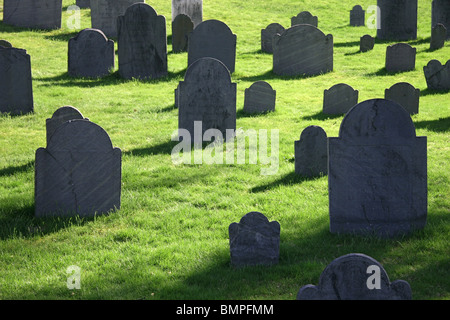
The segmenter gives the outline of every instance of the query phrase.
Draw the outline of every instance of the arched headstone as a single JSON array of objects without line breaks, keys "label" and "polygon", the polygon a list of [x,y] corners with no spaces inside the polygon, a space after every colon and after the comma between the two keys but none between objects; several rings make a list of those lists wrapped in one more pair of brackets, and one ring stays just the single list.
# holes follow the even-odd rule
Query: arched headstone
[{"label": "arched headstone", "polygon": [[406,111],[410,114],[418,114],[419,110],[420,89],[416,89],[410,84],[406,82],[399,82],[390,87],[390,88],[385,90],[385,99],[397,102],[399,104],[404,107]]},{"label": "arched headstone", "polygon": [[446,64],[442,65],[440,61],[434,59],[429,61],[427,65],[423,68],[428,88],[432,90],[445,91],[450,90],[450,60],[448,60]]},{"label": "arched headstone", "polygon": [[387,46],[386,53],[386,60],[385,67],[387,72],[401,72],[413,70],[415,69],[416,55],[416,48],[414,48],[410,45],[406,43],[398,43],[393,45]]},{"label": "arched headstone", "polygon": [[347,84],[341,83],[334,85],[330,88],[324,90],[323,101],[323,114],[343,114],[347,113],[350,109],[358,103],[358,98],[359,92]]},{"label": "arched headstone", "polygon": [[276,34],[281,34],[285,29],[281,24],[277,23],[270,23],[266,28],[261,30],[261,51],[268,53],[273,53],[273,46],[272,48],[273,36]]},{"label": "arched headstone", "polygon": [[298,14],[298,15],[291,18],[291,26],[292,26],[300,24],[308,24],[313,26],[317,28],[318,26],[318,18],[317,16],[313,16],[309,11],[303,11]]},{"label": "arched headstone", "polygon": [[439,23],[443,24],[445,26],[447,33],[446,40],[450,39],[450,1],[446,0],[433,0],[432,5],[432,28],[435,26]]},{"label": "arched headstone", "polygon": [[350,26],[364,26],[365,24],[365,12],[361,6],[359,5],[355,5],[350,12]]},{"label": "arched headstone", "polygon": [[179,14],[172,22],[172,52],[188,52],[188,40],[189,34],[194,30],[194,25],[190,17],[184,14]]},{"label": "arched headstone", "polygon": [[325,131],[320,126],[309,126],[303,130],[300,136],[300,140],[295,141],[295,173],[302,176],[309,177],[319,176],[322,174],[327,174],[328,157],[327,154],[327,136]]},{"label": "arched headstone", "polygon": [[254,113],[261,113],[273,111],[275,110],[276,95],[276,91],[272,89],[271,85],[265,81],[257,81],[252,84],[249,88],[245,89],[244,106],[243,110],[247,113],[253,114]]},{"label": "arched headstone", "polygon": [[7,48],[12,48],[12,44],[8,41],[0,39],[0,46]]},{"label": "arched headstone", "polygon": [[172,0],[172,21],[174,21],[176,17],[180,14],[184,14],[190,17],[190,18],[194,24],[194,29],[198,25],[203,21],[203,0]]},{"label": "arched headstone", "polygon": [[439,23],[432,27],[432,29],[430,43],[430,50],[437,50],[444,47],[446,39],[447,34],[447,30],[445,26],[443,24]]},{"label": "arched headstone", "polygon": [[360,38],[360,50],[361,52],[365,52],[369,51],[373,49],[375,44],[375,40],[372,36],[368,35],[365,35]]},{"label": "arched headstone", "polygon": [[[81,112],[77,109],[72,106],[64,106],[57,109],[53,114],[51,118],[46,119],[46,134],[47,146],[51,137],[58,127],[64,123],[71,120],[81,119],[85,119]],[[90,120],[87,117],[86,120]]]}]

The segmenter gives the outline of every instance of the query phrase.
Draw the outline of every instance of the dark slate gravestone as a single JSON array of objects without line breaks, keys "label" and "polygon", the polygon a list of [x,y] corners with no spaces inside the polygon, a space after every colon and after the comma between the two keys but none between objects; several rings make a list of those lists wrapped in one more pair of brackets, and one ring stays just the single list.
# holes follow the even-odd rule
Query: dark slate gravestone
[{"label": "dark slate gravestone", "polygon": [[398,43],[387,47],[386,52],[386,58],[385,67],[387,72],[401,72],[413,70],[415,69],[416,53],[416,48],[411,47],[408,43]]},{"label": "dark slate gravestone", "polygon": [[385,90],[385,99],[397,102],[399,104],[404,107],[406,111],[410,114],[418,114],[419,110],[420,89],[416,89],[410,84],[406,82],[399,82],[390,87],[390,88]]},{"label": "dark slate gravestone", "polygon": [[359,5],[355,5],[350,12],[350,26],[364,26],[365,24],[365,12],[361,6]]},{"label": "dark slate gravestone", "polygon": [[270,222],[262,213],[256,212],[250,212],[241,218],[240,222],[230,224],[229,229],[229,237],[230,249],[231,265],[238,267],[260,265],[273,265],[279,262],[280,224],[276,221]]},{"label": "dark slate gravestone", "polygon": [[6,24],[21,27],[37,29],[61,29],[62,9],[62,0],[42,0],[38,1],[34,0],[4,0],[3,9],[3,22]]},{"label": "dark slate gravestone", "polygon": [[333,37],[331,34],[327,35],[314,26],[307,24],[295,25],[287,29],[280,35],[274,35],[273,46],[273,72],[278,75],[290,76],[305,75],[309,76],[322,74],[333,70]]},{"label": "dark slate gravestone", "polygon": [[236,83],[231,82],[230,72],[222,62],[213,58],[201,58],[188,67],[184,80],[179,83],[177,91],[178,99],[178,128],[187,130],[191,137],[195,137],[195,122],[200,121],[202,129],[201,136],[209,129],[219,129],[225,139],[228,136],[226,130],[236,130]]},{"label": "dark slate gravestone", "polygon": [[359,92],[348,85],[343,83],[333,85],[330,89],[325,89],[323,99],[323,114],[342,114],[346,113],[354,106],[358,103],[358,98]]},{"label": "dark slate gravestone", "polygon": [[0,38],[0,46],[7,48],[12,48],[12,44],[9,42],[5,40],[1,40]]},{"label": "dark slate gravestone", "polygon": [[407,281],[401,280],[390,281],[386,271],[380,263],[374,259],[366,255],[358,253],[352,253],[337,258],[327,266],[320,276],[318,285],[306,285],[301,288],[297,295],[297,300],[412,300],[412,295],[411,287]]},{"label": "dark slate gravestone", "polygon": [[447,30],[445,26],[443,24],[439,23],[432,28],[432,30],[430,44],[430,50],[436,50],[444,47],[446,39],[447,34]]},{"label": "dark slate gravestone", "polygon": [[417,24],[418,0],[376,0],[380,11],[380,29],[377,30],[377,38],[382,40],[401,41],[413,40],[417,38]]},{"label": "dark slate gravestone", "polygon": [[79,110],[71,106],[64,106],[59,108],[53,113],[52,117],[46,120],[46,135],[47,145],[48,145],[51,137],[58,127],[64,123],[71,120],[82,119],[90,120],[84,117]]},{"label": "dark slate gravestone", "polygon": [[268,53],[273,53],[273,46],[272,48],[273,36],[276,34],[281,34],[285,29],[283,26],[278,23],[270,23],[266,28],[261,30],[261,51]]},{"label": "dark slate gravestone", "polygon": [[427,137],[416,137],[415,128],[411,118],[407,111],[396,102],[383,99],[374,99],[359,103],[346,114],[340,126],[339,137],[328,138],[329,164],[328,169],[330,232],[340,234],[368,234],[388,238],[406,234],[425,227],[427,215]]},{"label": "dark slate gravestone", "polygon": [[432,27],[439,23],[443,24],[445,26],[447,33],[446,40],[450,39],[450,1],[446,0],[433,0],[432,5]]},{"label": "dark slate gravestone", "polygon": [[76,37],[69,39],[68,52],[68,74],[75,77],[89,77],[96,78],[105,76],[110,74],[111,70],[113,70],[115,65],[115,55],[114,42],[106,37],[103,32],[97,29],[83,29]]},{"label": "dark slate gravestone", "polygon": [[61,124],[52,135],[46,148],[40,148],[36,151],[35,168],[35,217],[54,216],[91,216],[103,214],[120,208],[121,184],[121,150],[113,147],[109,136],[100,126],[87,120],[73,120]]},{"label": "dark slate gravestone", "polygon": [[224,63],[230,73],[233,73],[235,69],[236,51],[236,36],[225,23],[217,20],[207,20],[200,23],[189,36],[188,61],[188,67],[200,58],[209,57],[217,59]]},{"label": "dark slate gravestone", "polygon": [[14,48],[7,48],[0,45],[0,113],[8,113],[15,115],[30,113],[34,110],[30,55],[27,54],[26,50]]},{"label": "dark slate gravestone", "polygon": [[203,18],[203,0],[172,0],[172,21],[174,21],[176,17],[180,14],[184,14],[190,17],[194,24],[194,28],[198,26],[202,22]]},{"label": "dark slate gravestone", "polygon": [[[90,1],[92,0],[76,0],[76,5],[81,8],[90,8]],[[94,0],[92,1],[96,1],[98,0]]]},{"label": "dark slate gravestone", "polygon": [[433,59],[423,68],[428,88],[432,90],[445,91],[450,90],[450,60],[448,60],[446,64],[442,65],[440,61]]},{"label": "dark slate gravestone", "polygon": [[172,22],[172,52],[187,52],[188,48],[188,37],[189,33],[193,31],[194,25],[190,17],[184,14],[179,14]]},{"label": "dark slate gravestone", "polygon": [[164,16],[158,15],[154,9],[149,5],[144,3],[137,3],[132,5],[126,10],[125,15],[119,17],[117,21],[118,33],[118,50],[119,74],[126,79],[155,79],[163,77],[168,74],[167,55],[166,21]]},{"label": "dark slate gravestone", "polygon": [[369,51],[373,49],[375,44],[375,40],[372,36],[368,35],[365,35],[360,38],[360,50],[361,52],[365,52]]},{"label": "dark slate gravestone", "polygon": [[299,24],[307,24],[312,25],[317,28],[318,26],[318,18],[317,16],[313,16],[309,11],[302,11],[304,12],[300,12],[298,15],[291,18],[291,26],[293,26]]},{"label": "dark slate gravestone", "polygon": [[320,126],[309,126],[303,130],[300,136],[300,140],[295,141],[295,173],[302,176],[309,177],[319,176],[322,174],[327,174],[328,155],[327,154],[327,136],[325,131]]},{"label": "dark slate gravestone", "polygon": [[265,81],[257,81],[252,84],[249,88],[245,89],[244,106],[243,111],[250,114],[257,113],[261,113],[273,111],[275,110],[276,95],[276,91],[272,89],[271,85]]}]

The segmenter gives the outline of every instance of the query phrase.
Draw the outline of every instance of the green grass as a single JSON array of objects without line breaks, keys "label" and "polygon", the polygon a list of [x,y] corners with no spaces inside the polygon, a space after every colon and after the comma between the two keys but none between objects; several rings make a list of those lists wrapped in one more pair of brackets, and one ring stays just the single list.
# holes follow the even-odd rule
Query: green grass
[{"label": "green grass", "polygon": [[[428,91],[422,68],[430,59],[437,59],[444,63],[450,58],[450,44],[435,52],[428,51],[431,20],[431,1],[419,0],[418,39],[408,42],[417,48],[416,70],[388,75],[384,70],[385,49],[391,42],[378,42],[372,52],[358,53],[360,35],[377,33],[365,27],[348,27],[349,11],[355,3],[349,0],[258,0],[240,1],[207,0],[204,5],[204,19],[223,20],[237,36],[236,70],[231,79],[237,84],[237,127],[245,129],[278,129],[280,134],[279,171],[275,176],[261,176],[259,165],[245,164],[211,165],[173,165],[170,154],[173,146],[171,135],[177,128],[177,111],[174,107],[173,91],[185,75],[187,53],[173,54],[168,43],[168,77],[153,81],[128,81],[119,78],[117,71],[102,80],[74,79],[67,76],[67,41],[78,32],[67,29],[67,7],[76,1],[64,0],[63,29],[51,31],[33,31],[0,24],[0,38],[8,40],[16,47],[26,49],[31,56],[35,107],[35,113],[18,117],[0,116],[0,299],[294,299],[300,286],[317,283],[321,272],[332,260],[347,253],[358,252],[371,256],[383,265],[391,280],[402,279],[410,282],[414,299],[450,299],[449,255],[450,215],[449,182],[450,94]],[[359,91],[359,100],[383,98],[385,89],[399,81],[407,81],[421,90],[419,114],[412,116],[418,136],[428,136],[428,220],[425,229],[399,239],[383,239],[332,235],[329,230],[327,178],[303,179],[294,174],[294,142],[308,125],[321,125],[330,137],[337,136],[342,117],[327,117],[321,114],[324,90],[339,82],[347,83]],[[123,149],[121,211],[91,219],[38,219],[34,217],[34,160],[36,148],[45,147],[45,122],[59,106],[72,105],[108,132],[115,147]],[[324,75],[306,78],[299,77],[286,79],[272,74],[272,55],[260,53],[260,30],[275,21],[288,28],[291,17],[306,9],[319,17],[319,29],[334,36],[334,71]],[[277,266],[235,269],[230,266],[228,226],[250,211],[259,211],[281,224],[280,262]],[[244,90],[257,80],[267,80],[277,92],[276,111],[262,116],[242,116]],[[81,290],[68,290],[66,268],[72,265],[81,267]],[[170,0],[152,0],[151,4],[158,13],[165,16],[169,37],[171,11]],[[90,27],[90,10],[82,10],[82,28]],[[362,0],[358,2],[365,9],[375,1]]]}]

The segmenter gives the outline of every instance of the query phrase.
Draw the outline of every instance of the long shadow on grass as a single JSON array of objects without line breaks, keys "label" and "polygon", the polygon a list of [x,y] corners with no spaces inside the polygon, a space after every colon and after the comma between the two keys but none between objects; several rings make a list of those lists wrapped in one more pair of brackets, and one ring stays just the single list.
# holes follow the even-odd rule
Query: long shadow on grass
[{"label": "long shadow on grass", "polygon": [[320,111],[315,114],[306,116],[303,116],[302,119],[309,120],[319,120],[321,121],[330,119],[334,119],[339,118],[345,116],[342,114],[326,114],[321,111]]},{"label": "long shadow on grass", "polygon": [[441,95],[445,94],[450,93],[450,90],[434,90],[427,88],[425,89],[420,91],[420,96],[422,97],[430,95]]},{"label": "long shadow on grass", "polygon": [[303,182],[307,181],[311,181],[322,178],[324,176],[309,177],[303,176],[295,173],[294,171],[283,176],[276,180],[269,183],[254,187],[250,189],[250,192],[253,193],[264,192],[264,191],[276,188],[280,186],[289,186],[302,183]]},{"label": "long shadow on grass", "polygon": [[435,132],[446,132],[450,131],[450,117],[445,117],[447,118],[440,118],[436,120],[428,120],[418,121],[414,122],[415,128],[418,129],[426,129]]},{"label": "long shadow on grass", "polygon": [[14,175],[17,173],[25,172],[30,170],[34,170],[34,160],[32,160],[25,164],[17,166],[11,166],[1,169],[0,170],[0,177]]},{"label": "long shadow on grass", "polygon": [[180,142],[176,141],[170,141],[172,140],[164,142],[158,144],[147,147],[131,149],[132,150],[124,151],[121,153],[124,155],[137,156],[142,157],[162,154],[169,155],[172,153],[172,149]]},{"label": "long shadow on grass", "polygon": [[288,81],[304,79],[319,77],[320,76],[324,74],[312,75],[302,75],[288,76],[278,75],[273,72],[273,70],[269,70],[264,73],[259,75],[243,77],[239,77],[238,79],[242,81],[248,81],[252,82],[261,81],[268,81],[272,79],[275,79]]}]

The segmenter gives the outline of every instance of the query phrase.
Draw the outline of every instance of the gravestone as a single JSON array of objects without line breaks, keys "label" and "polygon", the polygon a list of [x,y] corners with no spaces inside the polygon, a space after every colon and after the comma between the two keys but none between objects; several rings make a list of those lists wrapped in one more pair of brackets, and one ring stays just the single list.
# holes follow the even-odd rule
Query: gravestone
[{"label": "gravestone", "polygon": [[195,121],[201,121],[202,129],[201,133],[202,137],[206,130],[211,129],[219,129],[224,138],[229,135],[225,134],[227,130],[236,130],[236,83],[232,83],[230,73],[226,66],[219,60],[212,58],[201,58],[188,67],[184,80],[179,83],[176,93],[178,96],[178,128],[187,130],[190,134],[192,143],[195,131]]},{"label": "gravestone", "polygon": [[34,109],[31,64],[30,57],[25,49],[11,48],[0,46],[0,113],[9,113],[12,115],[18,115],[33,112]]},{"label": "gravestone", "polygon": [[302,176],[311,177],[319,176],[323,174],[327,174],[328,155],[327,154],[327,136],[325,131],[320,126],[309,126],[303,130],[300,136],[300,140],[295,141],[294,148],[295,146],[295,173]]},{"label": "gravestone", "polygon": [[188,48],[188,37],[189,33],[193,31],[194,25],[190,17],[184,14],[179,14],[172,22],[172,52],[187,52]]},{"label": "gravestone", "polygon": [[5,40],[1,40],[0,38],[0,46],[7,48],[12,48],[12,44],[9,42]]},{"label": "gravestone", "polygon": [[23,27],[28,28],[49,30],[61,28],[62,12],[62,0],[42,0],[38,1],[34,0],[4,0],[3,7],[3,22],[8,25],[12,25],[18,27]]},{"label": "gravestone", "polygon": [[418,4],[418,0],[377,0],[377,4],[380,11],[380,27],[377,31],[377,38],[382,40],[401,41],[413,40],[417,39],[417,24]]},{"label": "gravestone", "polygon": [[375,40],[372,36],[368,35],[365,35],[360,38],[360,50],[361,52],[365,52],[369,51],[373,49],[375,44]]},{"label": "gravestone", "polygon": [[299,24],[308,24],[313,26],[317,28],[318,26],[318,18],[317,16],[313,16],[309,11],[302,11],[304,12],[300,12],[298,15],[291,18],[291,26],[293,26]]},{"label": "gravestone", "polygon": [[427,65],[423,69],[426,80],[427,86],[430,90],[445,91],[450,90],[450,60],[448,60],[446,64],[442,65],[440,61],[434,59],[429,61]]},{"label": "gravestone", "polygon": [[120,76],[126,79],[155,79],[167,76],[168,72],[167,59],[167,49],[166,26],[165,17],[157,14],[155,10],[149,5],[145,3],[137,3],[129,6],[124,15],[119,17],[117,21],[118,35],[118,52],[119,72]]},{"label": "gravestone", "polygon": [[297,300],[412,300],[412,295],[411,287],[407,281],[401,280],[390,281],[386,271],[380,263],[371,257],[364,254],[356,253],[352,253],[339,257],[332,261],[325,269],[320,276],[318,285],[306,285],[301,288],[297,295]]},{"label": "gravestone", "polygon": [[280,35],[274,35],[273,46],[273,72],[278,75],[291,76],[304,75],[309,76],[322,74],[333,70],[333,38],[332,34],[326,35],[316,27],[308,24],[303,24],[299,25],[295,25],[287,29]]},{"label": "gravestone", "polygon": [[382,99],[373,99],[359,103],[346,114],[340,126],[339,137],[328,137],[328,170],[329,198],[330,232],[338,234],[352,234],[375,235],[379,237],[388,238],[407,234],[415,230],[424,228],[427,216],[427,137],[416,137],[415,128],[410,115],[401,105],[393,101]]},{"label": "gravestone", "polygon": [[359,92],[348,85],[343,83],[338,84],[334,85],[330,88],[324,90],[323,101],[323,114],[342,114],[346,113],[354,106],[358,103],[358,98]]},{"label": "gravestone", "polygon": [[432,28],[432,30],[430,44],[430,50],[436,50],[444,47],[446,39],[447,34],[447,30],[445,26],[443,24],[439,23]]},{"label": "gravestone", "polygon": [[91,11],[91,28],[100,30],[109,38],[117,38],[117,21],[119,16],[124,15],[127,8],[133,4],[138,3],[144,3],[146,0],[94,0],[90,3]]},{"label": "gravestone", "polygon": [[415,69],[416,53],[416,48],[411,47],[408,43],[398,43],[393,45],[387,46],[386,53],[386,60],[385,65],[386,71],[391,73],[398,72],[410,71]]},{"label": "gravestone", "polygon": [[419,110],[420,89],[416,89],[410,84],[406,82],[400,82],[395,84],[388,89],[385,90],[385,99],[397,102],[399,104],[410,114],[418,114]]},{"label": "gravestone", "polygon": [[229,237],[230,249],[231,265],[238,267],[260,265],[273,265],[279,262],[280,224],[276,221],[270,222],[261,212],[250,212],[241,218],[240,223],[232,223],[229,227]]},{"label": "gravestone", "polygon": [[275,110],[276,95],[276,91],[272,89],[271,85],[265,81],[255,81],[249,88],[245,89],[244,106],[243,111],[250,114],[270,112]]},{"label": "gravestone", "polygon": [[443,24],[445,26],[447,33],[446,40],[450,39],[450,1],[446,0],[433,0],[432,5],[432,27],[439,23]]},{"label": "gravestone", "polygon": [[361,6],[359,5],[355,5],[350,12],[350,26],[364,26],[365,24],[365,12]]},{"label": "gravestone", "polygon": [[198,26],[202,22],[203,18],[203,0],[172,0],[172,21],[174,21],[176,17],[180,14],[184,14],[190,17],[194,24],[194,28]]},{"label": "gravestone", "polygon": [[83,116],[79,110],[71,106],[64,106],[59,108],[53,113],[52,117],[46,120],[46,140],[48,145],[51,137],[58,127],[64,123],[70,120],[83,119],[89,120]]},{"label": "gravestone", "polygon": [[236,36],[225,23],[217,20],[207,20],[202,22],[194,28],[193,32],[189,35],[188,66],[192,65],[197,60],[201,58],[208,57],[214,58],[219,60],[225,64],[231,74],[235,71],[236,49]]},{"label": "gravestone", "polygon": [[121,184],[121,150],[113,147],[109,136],[100,126],[87,120],[72,120],[59,125],[51,136],[46,148],[40,148],[36,151],[35,164],[35,217],[58,216],[69,216],[78,215],[84,217],[89,217],[107,213],[120,208]]},{"label": "gravestone", "polygon": [[[81,8],[90,8],[90,1],[92,0],[76,0],[76,5]],[[96,1],[98,0],[94,0],[92,1]]]},{"label": "gravestone", "polygon": [[285,29],[283,26],[278,23],[270,23],[266,28],[261,30],[261,51],[268,53],[273,53],[273,49],[272,45],[273,37],[276,34],[281,34]]},{"label": "gravestone", "polygon": [[115,65],[115,55],[114,42],[106,37],[103,32],[97,29],[83,29],[76,37],[69,39],[68,52],[68,74],[75,77],[89,77],[96,78],[105,76],[110,74],[111,70],[113,70]]}]

